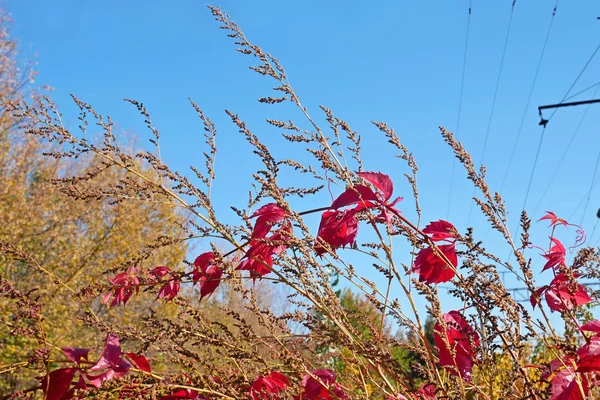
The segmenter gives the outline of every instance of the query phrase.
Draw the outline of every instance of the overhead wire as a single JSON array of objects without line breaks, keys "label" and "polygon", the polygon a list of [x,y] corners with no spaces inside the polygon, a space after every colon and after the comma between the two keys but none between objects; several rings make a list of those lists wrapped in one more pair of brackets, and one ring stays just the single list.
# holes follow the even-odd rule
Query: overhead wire
[{"label": "overhead wire", "polygon": [[[462,109],[463,98],[467,59],[470,30],[472,10],[472,0],[470,0],[469,3],[466,34],[464,49],[462,71],[460,90],[458,109],[457,121],[456,125],[455,136],[458,137],[460,125]],[[449,190],[447,211],[446,214],[446,218],[449,219],[450,212],[454,177],[456,163],[453,158],[451,169]]]},{"label": "overhead wire", "polygon": [[549,26],[547,31],[542,49],[534,75],[533,81],[531,86],[529,92],[525,107],[517,133],[509,158],[504,177],[499,192],[502,193],[509,175],[519,141],[527,114],[534,90],[535,89],[542,63],[554,22],[559,0],[556,0]]},{"label": "overhead wire", "polygon": [[579,225],[582,226],[583,224],[583,220],[585,217],[590,200],[592,191],[593,191],[595,181],[600,160],[600,150],[597,157],[595,166],[591,181],[589,190],[587,194],[587,198],[582,216]]},{"label": "overhead wire", "polygon": [[[542,49],[536,68],[533,81],[529,92],[525,107],[513,146],[501,187],[500,193],[503,193],[503,189],[506,183],[518,144],[527,114],[531,100],[538,78],[542,63],[554,22],[559,1],[560,0],[556,0],[552,13],[552,16],[550,22],[544,41]],[[539,156],[546,127],[544,125],[537,148],[529,184],[526,192],[523,209],[524,209],[528,198],[532,180]],[[520,226],[518,223],[514,238],[518,237]],[[510,259],[512,252],[510,250],[507,259]]]},{"label": "overhead wire", "polygon": [[[494,92],[491,109],[486,130],[483,147],[480,159],[481,164],[484,163],[487,145],[494,115],[497,97],[499,89],[508,45],[512,24],[516,2],[516,0],[513,0],[508,25],[504,42],[503,49]],[[474,202],[470,202],[470,206],[467,219],[467,225],[469,224],[474,204]],[[476,189],[474,186],[472,198],[476,193]]]}]

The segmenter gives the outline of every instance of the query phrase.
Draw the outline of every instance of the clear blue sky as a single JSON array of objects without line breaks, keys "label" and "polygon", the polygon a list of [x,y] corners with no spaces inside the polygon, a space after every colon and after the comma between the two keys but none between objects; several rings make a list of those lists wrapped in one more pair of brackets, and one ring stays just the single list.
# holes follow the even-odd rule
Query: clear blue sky
[{"label": "clear blue sky", "polygon": [[[14,17],[13,34],[19,39],[26,58],[36,57],[40,73],[37,82],[54,87],[53,98],[65,112],[67,122],[75,123],[76,115],[68,97],[71,92],[113,118],[121,128],[146,138],[148,134],[134,108],[120,100],[125,97],[144,101],[161,133],[163,158],[178,170],[186,170],[189,164],[202,164],[201,125],[186,99],[191,96],[216,123],[220,133],[216,199],[225,214],[228,204],[243,206],[256,161],[247,156],[248,148],[222,110],[228,108],[237,113],[275,149],[285,152],[290,148],[276,141],[264,118],[282,115],[283,108],[261,105],[255,99],[269,94],[273,83],[246,68],[252,60],[239,54],[212,18],[204,1],[106,1],[102,2],[7,0],[5,4]],[[364,136],[365,169],[382,171],[395,177],[397,192],[407,198],[402,207],[407,216],[413,216],[409,187],[402,181],[403,165],[388,155],[390,151],[370,121],[380,119],[395,128],[420,165],[419,185],[425,221],[446,218],[464,231],[473,191],[460,165],[455,168],[450,213],[448,209],[452,155],[438,133],[438,124],[456,131],[469,1],[384,1],[368,3],[361,1],[215,1],[244,29],[249,39],[279,58],[306,106],[319,118],[318,104],[327,105]],[[590,186],[600,142],[600,105],[591,106],[584,120],[585,107],[559,109],[547,128],[527,207],[535,220],[547,209],[579,223],[591,234],[600,202],[600,187],[594,187],[585,217],[582,205]],[[561,1],[559,5],[503,196],[513,217],[511,224],[513,231],[522,205],[541,131],[536,107],[560,101],[600,42],[600,3],[593,1]],[[556,1],[516,1],[485,157],[490,186],[497,191],[502,184]],[[459,138],[480,164],[513,0],[473,1]],[[489,234],[483,219],[475,209],[469,223],[501,255],[507,254],[495,234]],[[572,94],[599,81],[600,53],[580,78]],[[545,224],[536,224],[534,238],[546,244]],[[566,158],[551,185],[550,178],[564,153]],[[566,148],[581,120],[581,126],[567,154]],[[572,100],[591,99],[593,89]],[[287,115],[300,123],[300,114]],[[536,256],[540,270],[544,261]],[[591,242],[600,238],[600,228]]]}]

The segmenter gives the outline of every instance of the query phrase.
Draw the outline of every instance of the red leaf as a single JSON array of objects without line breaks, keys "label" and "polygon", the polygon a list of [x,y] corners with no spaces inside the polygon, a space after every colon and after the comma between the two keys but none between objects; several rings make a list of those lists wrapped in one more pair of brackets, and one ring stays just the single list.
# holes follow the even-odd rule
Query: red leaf
[{"label": "red leaf", "polygon": [[600,320],[594,320],[596,321],[592,321],[585,324],[580,327],[580,330],[585,331],[600,333]]},{"label": "red leaf", "polygon": [[[309,374],[305,375],[301,383],[302,389],[302,400],[326,400],[339,398],[340,399],[348,399],[342,388],[336,383],[336,374],[331,371],[324,369],[312,371],[312,375],[316,376],[318,380]],[[331,397],[331,391],[335,396],[337,397]]]},{"label": "red leaf", "polygon": [[594,336],[589,339],[589,342],[582,346],[577,352],[579,359],[577,363],[577,372],[600,372],[600,336]]},{"label": "red leaf", "polygon": [[250,218],[258,217],[256,221],[252,235],[252,238],[260,237],[261,238],[265,237],[275,223],[281,222],[285,217],[286,214],[284,210],[275,203],[270,203],[263,206],[256,211]]},{"label": "red leaf", "polygon": [[457,230],[452,224],[444,220],[440,220],[432,222],[423,229],[423,233],[430,235],[433,241],[439,241],[449,239],[455,239]]},{"label": "red leaf", "polygon": [[120,359],[121,355],[121,348],[119,342],[118,336],[115,334],[109,333],[106,338],[104,347],[103,352],[100,358],[95,365],[90,368],[90,370],[99,370],[113,367],[117,365]]},{"label": "red leaf", "polygon": [[131,352],[127,352],[129,353],[125,353],[129,359],[133,364],[134,365],[139,369],[146,372],[151,373],[151,368],[149,363],[145,356],[136,354]]},{"label": "red leaf", "polygon": [[[327,252],[330,247],[333,252],[337,249],[345,246],[354,243],[358,229],[358,221],[353,210],[349,210],[343,211],[336,210],[332,211],[325,211],[322,215],[317,238],[315,245],[315,251],[319,256]],[[325,244],[329,245],[326,248]]]},{"label": "red leaf", "polygon": [[378,202],[379,200],[376,194],[368,187],[364,185],[354,185],[354,187],[349,188],[338,197],[334,201],[330,207],[332,209],[338,209],[347,206],[355,204],[364,202],[368,204],[370,201]]},{"label": "red leaf", "polygon": [[589,387],[587,379],[584,374],[577,373],[571,368],[566,368],[555,375],[551,381],[551,396],[550,400],[585,400],[589,391]]},{"label": "red leaf", "polygon": [[202,400],[206,398],[200,396],[197,391],[190,389],[182,389],[174,392],[170,395],[166,396],[162,396],[159,400],[178,400],[183,399]]},{"label": "red leaf", "polygon": [[200,255],[195,259],[194,263],[194,267],[205,273],[208,267],[214,263],[215,257],[214,253],[212,252],[205,252]]},{"label": "red leaf", "polygon": [[244,256],[242,260],[236,269],[239,270],[246,270],[250,271],[253,277],[261,277],[271,272],[273,264],[273,256],[280,254],[287,249],[284,239],[289,233],[291,226],[287,225],[277,230],[274,234],[267,238],[268,242],[262,241],[252,241],[250,247]]},{"label": "red leaf", "polygon": [[250,389],[250,395],[253,400],[268,399],[274,398],[281,390],[285,390],[289,385],[289,380],[279,372],[273,371],[268,376],[262,377],[257,377]]},{"label": "red leaf", "polygon": [[109,369],[102,373],[97,375],[86,374],[89,384],[97,388],[100,388],[104,382],[116,378],[121,378],[127,374],[131,366],[128,362],[121,358],[120,358],[117,364],[113,366]]},{"label": "red leaf", "polygon": [[112,307],[122,303],[124,307],[134,292],[139,293],[139,279],[134,275],[136,271],[134,266],[126,272],[121,273],[112,278],[108,278],[113,287],[112,291],[104,295],[103,302],[107,304],[112,296],[114,296],[113,300],[110,305]]},{"label": "red leaf", "polygon": [[166,298],[167,302],[171,300],[176,297],[180,289],[180,281],[173,278],[162,285],[157,296],[157,299]]},{"label": "red leaf", "polygon": [[550,268],[554,269],[554,268],[565,264],[566,253],[566,249],[559,240],[552,237],[551,240],[554,244],[547,253],[542,255],[542,256],[548,260],[542,270],[544,271]]},{"label": "red leaf", "polygon": [[49,373],[41,379],[41,389],[44,391],[46,400],[61,400],[68,392],[78,368],[62,368]]},{"label": "red leaf", "polygon": [[420,397],[417,398],[424,400],[436,400],[435,396],[436,392],[436,387],[432,384],[423,384],[416,394]]},{"label": "red leaf", "polygon": [[78,364],[79,364],[82,358],[86,360],[87,362],[88,358],[88,353],[93,349],[85,348],[76,348],[64,347],[66,348],[62,348],[62,351],[68,359]]},{"label": "red leaf", "polygon": [[[473,329],[458,311],[452,311],[442,316],[446,325],[445,333],[442,326],[438,321],[434,328],[434,338],[438,351],[440,365],[447,367],[452,374],[457,375],[469,383],[471,379],[471,373],[474,362],[475,354],[475,348],[480,345],[479,335]],[[444,340],[444,335],[447,340],[449,348]]]},{"label": "red leaf", "polygon": [[586,304],[591,301],[591,299],[584,286],[576,282],[570,281],[567,275],[561,273],[552,280],[546,291],[546,301],[552,311],[563,311],[572,309],[572,308]]},{"label": "red leaf", "polygon": [[[440,283],[450,281],[455,275],[455,270],[451,269],[444,261],[443,259],[434,253],[432,247],[428,247],[423,249],[418,253],[413,266],[413,271],[417,273],[421,282],[432,283]],[[438,248],[448,259],[455,268],[458,264],[458,259],[455,250],[455,246],[453,242],[452,244],[438,246]]]},{"label": "red leaf", "polygon": [[212,294],[221,283],[222,271],[220,268],[215,265],[211,265],[213,266],[208,267],[203,276],[199,277],[200,285],[200,291],[201,299]]},{"label": "red leaf", "polygon": [[559,225],[568,226],[568,222],[562,218],[558,218],[556,214],[552,212],[546,210],[546,214],[541,218],[537,221],[548,220],[550,220],[550,226],[554,226]]},{"label": "red leaf", "polygon": [[544,286],[539,288],[530,296],[530,302],[532,306],[534,310],[541,298],[541,296],[546,289],[547,291],[548,286]]},{"label": "red leaf", "polygon": [[150,274],[156,277],[156,278],[160,278],[168,274],[171,274],[172,272],[170,268],[166,266],[156,266],[151,272],[150,270]]},{"label": "red leaf", "polygon": [[393,193],[393,183],[388,175],[378,172],[358,172],[357,174],[362,178],[369,182],[380,192],[382,196],[381,201],[386,202],[390,199]]},{"label": "red leaf", "polygon": [[121,349],[117,335],[110,333],[107,336],[103,352],[100,358],[90,369],[90,371],[97,371],[104,370],[106,371],[98,375],[86,374],[90,384],[97,388],[101,387],[103,382],[115,378],[119,378],[123,376],[128,372],[131,365],[121,357]]}]

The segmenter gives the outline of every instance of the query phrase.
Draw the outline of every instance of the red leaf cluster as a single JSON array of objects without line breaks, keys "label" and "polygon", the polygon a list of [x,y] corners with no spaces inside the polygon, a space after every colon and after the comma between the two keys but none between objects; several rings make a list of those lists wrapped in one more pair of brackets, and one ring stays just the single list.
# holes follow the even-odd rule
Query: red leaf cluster
[{"label": "red leaf cluster", "polygon": [[103,302],[107,305],[112,297],[113,299],[109,306],[113,307],[121,303],[125,306],[127,302],[134,293],[139,294],[139,280],[136,276],[136,271],[135,267],[131,267],[128,271],[119,274],[109,280],[113,287],[112,291],[104,295]]},{"label": "red leaf cluster", "polygon": [[[338,249],[354,243],[358,232],[358,221],[356,217],[357,213],[364,210],[379,209],[381,213],[376,217],[376,221],[385,222],[389,225],[391,221],[391,214],[400,214],[395,205],[402,200],[401,196],[390,202],[393,192],[393,184],[389,176],[379,172],[356,172],[359,176],[373,185],[375,191],[368,186],[359,184],[347,189],[333,201],[328,211],[322,214],[320,225],[315,246],[315,250],[318,255],[322,255],[330,251],[334,252]],[[354,207],[342,211],[338,209],[350,206]]]},{"label": "red leaf cluster", "polygon": [[312,371],[312,374],[306,374],[301,383],[302,389],[302,393],[301,397],[295,397],[295,399],[312,400],[324,400],[347,399],[347,397],[340,385],[336,383],[336,374],[329,370],[325,369]]},{"label": "red leaf cluster", "polygon": [[580,306],[588,303],[592,300],[584,286],[573,280],[579,276],[575,273],[572,279],[564,273],[560,273],[552,280],[550,284],[541,287],[535,291],[529,299],[534,309],[537,304],[541,295],[545,293],[545,298],[549,308],[553,311],[564,311],[572,309],[577,306]]},{"label": "red leaf cluster", "polygon": [[323,212],[318,232],[317,241],[315,245],[315,250],[318,255],[322,255],[328,252],[329,247],[334,253],[336,249],[341,248],[354,243],[358,232],[358,221],[355,214],[352,210],[341,211],[337,210]]},{"label": "red leaf cluster", "polygon": [[456,228],[450,223],[443,220],[430,223],[422,231],[431,236],[431,240],[435,242],[446,242],[450,244],[437,245],[437,250],[442,253],[454,268],[450,267],[443,257],[437,254],[431,246],[426,247],[420,250],[415,259],[413,267],[413,271],[417,273],[420,281],[430,284],[450,281],[456,275],[456,268],[458,264],[458,260],[455,249],[456,233]]},{"label": "red leaf cluster", "polygon": [[[566,250],[562,243],[551,235],[551,244],[549,250],[542,256],[547,260],[542,270],[543,271],[551,269],[556,277],[547,285],[538,288],[530,297],[530,302],[534,309],[540,300],[542,295],[545,294],[545,298],[548,305],[551,310],[561,312],[589,303],[591,299],[585,287],[576,281],[579,275],[570,271],[565,264],[566,256]],[[560,225],[567,227],[572,225],[552,212],[548,212],[539,220],[549,220],[552,228],[552,234],[554,234],[554,229]],[[582,230],[577,226],[579,228],[577,241],[581,241],[585,236]]]},{"label": "red leaf cluster", "polygon": [[282,374],[273,370],[268,376],[258,376],[250,388],[250,397],[254,400],[268,399],[279,398],[276,396],[281,390],[285,390],[289,385],[289,380]]},{"label": "red leaf cluster", "polygon": [[[117,335],[108,333],[102,354],[96,363],[87,369],[81,366],[82,359],[87,361],[90,349],[74,348],[67,347],[62,349],[66,357],[78,365],[74,367],[67,367],[55,370],[41,378],[41,388],[44,392],[46,400],[65,400],[73,398],[75,390],[80,389],[84,390],[89,386],[100,388],[105,381],[123,377],[130,369],[132,365],[121,356],[125,355],[139,370],[151,373],[150,365],[144,356],[133,353],[122,353]],[[78,374],[78,379],[74,385],[73,381]]]},{"label": "red leaf cluster", "polygon": [[435,343],[438,349],[438,354],[440,365],[447,367],[452,374],[457,375],[469,383],[471,379],[471,373],[476,353],[476,349],[480,344],[479,336],[458,311],[451,311],[442,316],[446,327],[444,328],[440,322],[436,323],[434,330],[434,337]]},{"label": "red leaf cluster", "polygon": [[199,282],[201,299],[212,294],[220,284],[223,271],[215,263],[215,254],[212,252],[205,252],[197,257],[194,262],[194,269],[192,275],[192,279],[194,284]]},{"label": "red leaf cluster", "polygon": [[595,380],[590,380],[587,374],[600,372],[600,320],[596,320],[585,324],[580,327],[581,332],[593,332],[594,334],[588,338],[585,344],[576,351],[574,355],[569,356],[551,361],[547,369],[543,375],[543,378],[550,381],[551,385],[552,400],[582,400],[587,398],[590,387],[594,384]]},{"label": "red leaf cluster", "polygon": [[[276,204],[271,203],[262,207],[253,214],[250,218],[258,217],[253,230],[250,246],[236,270],[248,270],[254,278],[264,276],[272,271],[273,261],[273,257],[282,253],[287,249],[286,239],[291,232],[291,223],[285,218],[286,212]],[[270,236],[266,237],[276,223],[283,225]]]},{"label": "red leaf cluster", "polygon": [[166,276],[170,276],[167,280],[161,287],[158,294],[156,299],[166,298],[167,302],[171,300],[176,297],[180,289],[180,281],[179,277],[175,275],[171,269],[165,266],[158,266],[153,269],[150,273],[155,279],[160,279]]}]

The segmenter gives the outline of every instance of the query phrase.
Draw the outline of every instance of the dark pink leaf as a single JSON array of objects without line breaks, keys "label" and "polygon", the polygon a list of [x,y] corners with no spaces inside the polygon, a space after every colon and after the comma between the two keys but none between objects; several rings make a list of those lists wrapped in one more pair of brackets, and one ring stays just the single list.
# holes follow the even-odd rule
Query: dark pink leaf
[{"label": "dark pink leaf", "polygon": [[[590,302],[591,298],[588,294],[584,286],[576,282],[570,280],[566,274],[562,273],[556,276],[551,282],[547,289],[545,294],[548,305],[552,311],[563,311],[572,309],[577,306],[581,306]],[[577,275],[574,276],[576,279]]]},{"label": "dark pink leaf", "polygon": [[534,310],[541,298],[541,296],[548,287],[549,286],[545,286],[538,288],[530,297],[530,302],[532,306]]},{"label": "dark pink leaf", "polygon": [[565,264],[566,253],[566,249],[558,239],[552,237],[551,240],[554,244],[547,253],[542,255],[542,256],[548,260],[542,270],[543,271],[551,268],[554,269],[559,266]]},{"label": "dark pink leaf", "polygon": [[213,252],[205,252],[200,255],[195,259],[194,263],[194,267],[198,269],[203,272],[206,272],[207,268],[211,265],[213,265],[215,260],[215,256]]},{"label": "dark pink leaf", "polygon": [[247,251],[242,260],[236,269],[239,270],[248,270],[253,277],[261,277],[271,272],[273,264],[273,256],[278,255],[288,249],[284,239],[291,233],[291,225],[285,225],[279,229],[265,241],[261,240],[255,240],[251,241],[250,247]]},{"label": "dark pink leaf", "polygon": [[385,174],[378,172],[358,172],[357,174],[362,178],[366,180],[372,184],[382,195],[381,201],[386,202],[390,199],[393,193],[393,184],[389,176]]},{"label": "dark pink leaf", "polygon": [[562,218],[558,218],[556,214],[552,212],[546,210],[546,214],[541,218],[537,221],[548,220],[550,221],[550,226],[554,226],[559,225],[568,226],[568,222]]},{"label": "dark pink leaf", "polygon": [[95,365],[90,368],[91,371],[115,367],[118,364],[121,357],[121,348],[119,342],[118,336],[114,334],[109,333],[106,338],[104,347],[103,352],[100,358]]},{"label": "dark pink leaf", "polygon": [[[74,397],[75,390],[79,390],[88,388],[82,374],[80,372],[79,378],[77,384],[70,389],[63,397],[62,400],[66,400],[71,399]],[[78,397],[81,398],[81,396]]]},{"label": "dark pink leaf", "polygon": [[586,399],[589,391],[589,387],[587,379],[584,374],[577,373],[571,368],[566,368],[556,374],[551,381],[551,395],[550,400],[582,400]]},{"label": "dark pink leaf", "polygon": [[133,364],[134,365],[139,369],[146,372],[151,373],[151,368],[149,363],[145,356],[136,354],[131,352],[127,352],[129,353],[125,353],[129,359]]},{"label": "dark pink leaf", "polygon": [[[347,397],[341,387],[336,382],[336,374],[329,370],[323,369],[314,371],[310,374],[305,375],[301,383],[302,389],[302,400],[318,400],[341,399],[346,399]],[[331,395],[332,391],[335,397]],[[314,375],[318,379],[313,378]]]},{"label": "dark pink leaf", "polygon": [[419,280],[430,284],[435,283],[440,283],[450,281],[456,274],[455,270],[458,263],[458,259],[455,250],[455,246],[453,242],[452,244],[438,246],[438,248],[448,259],[454,267],[455,269],[450,268],[442,258],[435,254],[431,247],[424,248],[418,253],[414,263],[413,270],[415,272],[419,275]]},{"label": "dark pink leaf", "polygon": [[338,197],[334,201],[330,207],[332,209],[338,209],[347,206],[364,202],[366,203],[373,202],[378,202],[379,200],[375,193],[368,187],[364,185],[354,185],[354,187],[349,188]]},{"label": "dark pink leaf", "polygon": [[576,352],[579,357],[579,361],[577,363],[577,372],[600,372],[600,336],[594,336],[589,339],[589,342],[584,345]]},{"label": "dark pink leaf", "polygon": [[286,214],[284,210],[275,203],[270,203],[263,206],[256,211],[250,218],[258,217],[256,221],[252,235],[253,238],[262,238],[266,236],[271,229],[274,224],[275,224],[284,220]]},{"label": "dark pink leaf", "polygon": [[216,289],[220,285],[222,276],[222,270],[215,265],[211,265],[199,279],[200,285],[200,291],[201,299],[206,296],[210,296]]},{"label": "dark pink leaf", "polygon": [[600,333],[600,320],[594,320],[596,321],[592,321],[585,324],[580,327],[580,330],[585,331]]},{"label": "dark pink leaf", "polygon": [[[322,214],[321,222],[319,228],[317,239],[315,246],[315,251],[319,256],[327,252],[329,248],[334,252],[337,249],[354,243],[358,229],[358,221],[353,210],[349,210],[343,211],[336,210],[332,211],[327,211]],[[329,245],[326,248],[325,244]]]},{"label": "dark pink leaf", "polygon": [[166,298],[167,302],[171,300],[176,297],[180,289],[180,281],[175,278],[171,278],[170,280],[162,285],[157,296],[157,299]]},{"label": "dark pink leaf", "polygon": [[104,372],[97,375],[91,374],[86,374],[89,384],[97,388],[100,388],[104,382],[113,379],[117,379],[122,377],[126,375],[131,367],[129,363],[122,358],[119,358],[117,364],[108,369]]},{"label": "dark pink leaf", "polygon": [[170,395],[166,396],[162,396],[159,400],[179,400],[184,399],[199,400],[203,400],[206,398],[201,396],[200,396],[197,391],[190,389],[182,389],[174,392]]},{"label": "dark pink leaf", "polygon": [[41,379],[41,385],[42,391],[44,391],[46,400],[61,400],[66,394],[68,392],[78,368],[61,368],[53,371]]},{"label": "dark pink leaf", "polygon": [[457,230],[452,224],[444,220],[440,220],[432,222],[423,229],[423,233],[430,235],[433,241],[439,241],[449,239],[455,239]]},{"label": "dark pink leaf", "polygon": [[435,393],[436,395],[436,387],[432,384],[423,384],[419,390],[416,393],[418,397],[416,398],[423,400],[436,400]]},{"label": "dark pink leaf", "polygon": [[170,274],[173,272],[172,271],[169,267],[165,266],[156,266],[151,272],[150,270],[150,274],[156,277],[156,278],[160,278],[168,274]]},{"label": "dark pink leaf", "polygon": [[267,376],[264,377],[258,376],[250,388],[250,397],[255,400],[278,398],[276,396],[281,390],[285,390],[289,385],[289,380],[279,372],[273,371]]},{"label": "dark pink leaf", "polygon": [[103,300],[104,303],[108,304],[112,296],[113,299],[110,305],[112,307],[122,303],[124,307],[127,302],[134,293],[139,293],[139,280],[135,275],[136,271],[135,267],[131,267],[128,272],[121,273],[112,278],[108,278],[113,287],[112,291],[104,295]]},{"label": "dark pink leaf", "polygon": [[[438,351],[440,365],[448,368],[451,373],[459,376],[466,381],[470,382],[472,369],[476,355],[476,349],[480,344],[479,336],[458,311],[452,311],[442,316],[446,325],[445,331],[439,321],[434,328],[434,338]],[[446,346],[445,337],[450,347]]]},{"label": "dark pink leaf", "polygon": [[78,364],[79,364],[82,358],[86,360],[87,362],[88,358],[88,353],[93,349],[83,348],[78,348],[64,347],[66,348],[62,348],[62,351],[68,359]]}]

